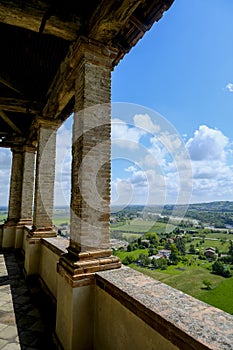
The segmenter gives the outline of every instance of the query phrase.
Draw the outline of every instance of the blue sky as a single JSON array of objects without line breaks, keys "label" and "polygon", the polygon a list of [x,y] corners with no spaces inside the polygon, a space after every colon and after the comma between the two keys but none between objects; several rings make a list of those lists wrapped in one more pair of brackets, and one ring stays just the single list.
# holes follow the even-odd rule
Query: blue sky
[{"label": "blue sky", "polygon": [[[112,174],[112,193],[113,203],[122,204],[130,203],[152,204],[160,200],[167,203],[184,201],[199,202],[218,200],[233,200],[233,129],[231,125],[233,106],[233,28],[232,24],[233,8],[233,0],[175,0],[170,10],[165,13],[163,17],[124,58],[115,69],[112,75],[112,103],[122,102],[126,111],[130,110],[129,116],[121,111],[113,116],[113,139],[113,151]],[[58,155],[55,194],[56,205],[64,203],[64,196],[69,202],[70,172],[70,158],[69,154],[71,119],[58,131]],[[10,161],[10,151],[0,150],[0,205],[7,204]],[[185,164],[181,160],[189,154],[190,158]],[[146,165],[145,158],[151,159]],[[192,171],[192,177],[190,180],[190,166]],[[137,109],[136,105],[144,106]],[[173,146],[169,148],[170,140]]]}]

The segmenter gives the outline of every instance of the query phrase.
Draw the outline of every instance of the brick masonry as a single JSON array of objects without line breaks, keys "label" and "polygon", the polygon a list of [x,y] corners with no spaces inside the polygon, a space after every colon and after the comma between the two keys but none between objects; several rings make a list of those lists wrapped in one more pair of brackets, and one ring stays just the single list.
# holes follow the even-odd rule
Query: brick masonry
[{"label": "brick masonry", "polygon": [[53,219],[54,193],[55,164],[56,150],[56,126],[51,123],[45,123],[47,122],[42,120],[38,122],[38,143],[36,165],[36,171],[35,194],[34,205],[33,228],[33,232],[42,230],[40,231],[52,230],[53,228],[52,217]]},{"label": "brick masonry", "polygon": [[11,172],[10,191],[9,202],[8,217],[7,222],[10,223],[17,223],[20,218],[21,210],[21,200],[22,188],[23,166],[23,158],[24,154],[22,148],[18,148],[20,149],[13,149],[12,152],[12,165]]},{"label": "brick masonry", "polygon": [[25,150],[24,155],[23,171],[22,186],[21,208],[21,212],[20,219],[22,221],[32,221],[32,204],[33,200],[34,182],[34,176],[35,154],[35,150],[36,149],[27,147]]},{"label": "brick masonry", "polygon": [[72,163],[71,229],[71,247],[80,251],[100,249],[109,249],[109,228],[110,206],[110,139],[111,127],[110,123],[111,69],[108,60],[104,57],[105,64],[101,66],[101,60],[103,57],[93,50],[83,57],[78,64],[75,97],[75,112],[73,128]]}]

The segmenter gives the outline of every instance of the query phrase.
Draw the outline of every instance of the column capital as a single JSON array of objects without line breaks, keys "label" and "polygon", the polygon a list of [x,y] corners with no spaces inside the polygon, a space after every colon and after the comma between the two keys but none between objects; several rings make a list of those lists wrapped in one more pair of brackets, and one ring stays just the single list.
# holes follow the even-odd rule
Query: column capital
[{"label": "column capital", "polygon": [[33,124],[36,129],[38,129],[42,127],[46,129],[51,129],[55,131],[56,130],[60,127],[61,123],[61,121],[55,120],[49,118],[45,118],[39,117],[35,119],[34,124]]},{"label": "column capital", "polygon": [[23,146],[19,146],[11,148],[11,152],[14,154],[19,153],[23,153],[24,151]]},{"label": "column capital", "polygon": [[23,150],[24,152],[33,153],[35,154],[37,149],[37,147],[31,144],[27,144],[23,146]]},{"label": "column capital", "polygon": [[113,62],[115,59],[118,53],[118,51],[108,47],[108,46],[101,43],[93,39],[88,38],[84,36],[80,36],[78,40],[75,43],[73,47],[73,54],[75,61],[79,63],[84,59],[94,64],[107,67],[111,69],[113,69]]}]

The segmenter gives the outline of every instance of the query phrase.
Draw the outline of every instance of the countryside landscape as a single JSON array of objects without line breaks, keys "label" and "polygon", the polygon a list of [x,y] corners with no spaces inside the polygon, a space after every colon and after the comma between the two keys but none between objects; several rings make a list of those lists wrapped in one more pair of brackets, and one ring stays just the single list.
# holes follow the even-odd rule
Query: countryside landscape
[{"label": "countryside landscape", "polygon": [[[119,211],[117,207],[111,209],[111,245],[114,254],[118,256],[124,264],[209,304],[219,308],[233,315],[233,306],[232,302],[233,292],[233,202],[210,202],[212,203],[190,204],[184,217],[179,217],[179,213],[183,212],[182,206],[175,207],[166,205],[162,209],[157,206],[147,207],[134,205]],[[69,238],[69,208],[54,208],[54,223],[60,236]],[[1,208],[0,215],[0,223],[5,221],[7,214],[7,208]]]}]

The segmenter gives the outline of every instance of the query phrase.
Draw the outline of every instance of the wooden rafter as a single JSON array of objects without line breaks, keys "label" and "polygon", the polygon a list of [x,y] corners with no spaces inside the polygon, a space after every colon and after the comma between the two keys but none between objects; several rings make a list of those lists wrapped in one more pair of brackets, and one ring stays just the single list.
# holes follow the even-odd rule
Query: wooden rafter
[{"label": "wooden rafter", "polygon": [[0,97],[0,110],[23,113],[39,114],[42,109],[42,103],[36,102],[32,102],[28,100],[19,99],[13,98]]},{"label": "wooden rafter", "polygon": [[5,113],[4,111],[0,110],[0,116],[14,131],[19,134],[23,134],[21,130],[17,127]]},{"label": "wooden rafter", "polygon": [[123,0],[118,2],[110,0],[102,0],[100,4],[96,9],[90,21],[89,26],[89,37],[105,42],[107,42],[114,38],[116,35],[129,19],[139,5],[143,1],[139,0]]},{"label": "wooden rafter", "polygon": [[14,87],[12,83],[2,77],[0,77],[0,83],[1,83],[13,91],[19,94],[22,93],[15,87]]},{"label": "wooden rafter", "polygon": [[[81,57],[83,57],[85,49],[82,49],[86,46],[87,50],[95,50],[95,56],[97,60],[98,55],[101,55],[101,60],[102,64],[110,64],[110,59],[108,55],[112,54],[112,61],[116,53],[105,46],[88,39],[82,37],[76,42],[71,45],[67,55],[61,64],[59,69],[48,91],[48,99],[42,113],[44,117],[52,118],[56,119],[58,117],[74,95],[74,88],[75,80],[77,77],[76,69],[80,61]],[[105,52],[106,56],[103,53]]]},{"label": "wooden rafter", "polygon": [[[11,0],[0,0],[0,22],[16,26],[27,29],[33,31],[39,32],[41,27],[42,21],[49,9],[49,4],[45,2],[37,0],[33,0],[31,1],[27,0],[23,1]],[[80,28],[81,24],[79,19],[75,18],[75,21],[65,21],[53,14],[51,14],[44,25],[43,33],[57,36],[66,40],[72,41],[76,38],[77,32]]]}]

